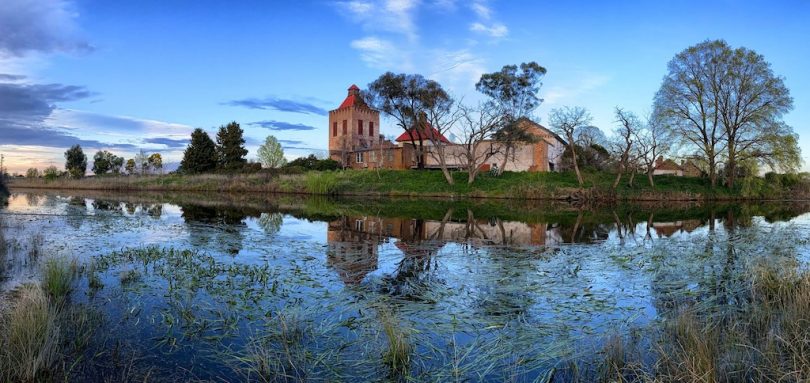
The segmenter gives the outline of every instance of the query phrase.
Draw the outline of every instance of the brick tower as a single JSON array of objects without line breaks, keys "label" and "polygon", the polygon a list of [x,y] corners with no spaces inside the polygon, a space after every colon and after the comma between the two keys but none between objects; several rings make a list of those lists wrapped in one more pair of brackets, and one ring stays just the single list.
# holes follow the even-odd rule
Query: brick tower
[{"label": "brick tower", "polygon": [[363,99],[360,90],[355,84],[348,89],[348,95],[338,108],[329,112],[329,148],[330,158],[340,162],[345,165],[351,152],[371,148],[379,143],[379,112],[370,108]]}]

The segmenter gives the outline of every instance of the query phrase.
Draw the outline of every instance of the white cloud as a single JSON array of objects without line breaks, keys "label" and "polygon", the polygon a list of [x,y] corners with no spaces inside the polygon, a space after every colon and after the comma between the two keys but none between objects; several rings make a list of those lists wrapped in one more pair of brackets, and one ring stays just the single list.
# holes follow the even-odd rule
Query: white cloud
[{"label": "white cloud", "polygon": [[400,34],[407,37],[410,41],[416,41],[419,35],[415,22],[415,14],[421,2],[420,0],[351,0],[353,1],[338,2],[337,7],[355,21],[363,25],[364,29],[371,31],[382,31]]},{"label": "white cloud", "polygon": [[481,1],[475,1],[470,6],[473,11],[476,15],[482,19],[487,20],[491,18],[492,12],[491,8],[490,8]]},{"label": "white cloud", "polygon": [[407,51],[395,46],[392,42],[372,36],[364,38],[352,41],[349,45],[360,52],[361,59],[371,67],[384,70],[396,70],[405,71],[413,69]]},{"label": "white cloud", "polygon": [[464,49],[452,51],[440,49],[432,50],[431,56],[434,60],[432,62],[431,71],[428,77],[439,82],[446,88],[451,90],[455,93],[464,94],[474,91],[474,84],[477,83],[483,73],[487,73],[484,59],[471,52],[469,49]]},{"label": "white cloud", "polygon": [[482,33],[494,38],[502,38],[508,35],[508,29],[505,25],[498,23],[493,24],[489,27],[481,23],[476,22],[470,25],[470,31]]},{"label": "white cloud", "polygon": [[588,72],[578,72],[574,73],[570,73],[566,76],[567,80],[566,82],[567,86],[552,86],[542,93],[544,100],[544,106],[557,106],[569,103],[575,104],[582,101],[580,98],[585,95],[596,90],[606,84],[610,81],[610,77],[603,74]]}]

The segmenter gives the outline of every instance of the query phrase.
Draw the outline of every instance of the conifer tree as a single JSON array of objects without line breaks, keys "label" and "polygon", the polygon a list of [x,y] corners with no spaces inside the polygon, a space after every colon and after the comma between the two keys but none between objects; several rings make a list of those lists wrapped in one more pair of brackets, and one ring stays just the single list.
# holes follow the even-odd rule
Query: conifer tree
[{"label": "conifer tree", "polygon": [[220,127],[217,136],[217,154],[218,164],[221,168],[232,169],[240,167],[247,162],[245,157],[248,152],[244,147],[245,141],[243,137],[243,131],[238,123],[234,121],[226,125]]},{"label": "conifer tree", "polygon": [[184,152],[184,156],[181,162],[180,168],[183,172],[190,173],[200,173],[210,171],[215,169],[217,164],[217,149],[215,144],[204,130],[197,128],[191,133],[191,142]]}]

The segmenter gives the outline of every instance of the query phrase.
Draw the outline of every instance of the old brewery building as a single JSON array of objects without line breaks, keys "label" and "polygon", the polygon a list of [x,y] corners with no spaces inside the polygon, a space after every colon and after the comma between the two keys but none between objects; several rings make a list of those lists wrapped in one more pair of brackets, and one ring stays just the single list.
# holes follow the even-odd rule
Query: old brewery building
[{"label": "old brewery building", "polygon": [[[426,168],[439,168],[439,162],[431,148],[433,140],[444,143],[445,160],[449,168],[462,168],[463,147],[450,141],[437,130],[428,125],[424,128],[413,128],[408,132],[402,132],[393,142],[384,138],[380,131],[380,112],[369,107],[365,101],[360,90],[355,84],[348,89],[348,94],[338,108],[329,112],[329,156],[347,168],[362,169],[384,168],[389,169],[408,169],[418,167],[412,140],[417,141],[421,138],[425,152],[424,160]],[[518,144],[512,154],[511,150],[504,170],[541,172],[559,169],[565,144],[561,138],[544,127],[524,117],[520,122],[521,127],[537,138],[536,142]],[[498,149],[501,144],[496,141],[487,141],[487,145],[479,145],[479,150],[490,150],[496,153],[482,166],[485,170],[494,165],[501,166],[504,162],[503,151]]]}]

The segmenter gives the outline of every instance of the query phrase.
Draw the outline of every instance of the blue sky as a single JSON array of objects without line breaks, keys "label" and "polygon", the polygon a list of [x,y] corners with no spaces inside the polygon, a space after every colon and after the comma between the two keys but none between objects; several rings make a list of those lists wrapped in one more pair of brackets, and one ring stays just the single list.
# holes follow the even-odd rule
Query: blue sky
[{"label": "blue sky", "polygon": [[[327,148],[327,111],[339,105],[352,82],[363,87],[385,71],[419,73],[438,81],[456,96],[475,102],[474,84],[482,73],[495,71],[508,64],[535,61],[549,69],[539,95],[545,100],[535,114],[543,124],[549,109],[569,104],[589,108],[595,124],[607,132],[613,129],[613,107],[620,106],[640,114],[647,112],[669,61],[680,50],[704,40],[722,38],[735,47],[744,46],[764,55],[777,75],[783,76],[794,98],[795,109],[785,119],[800,135],[806,162],[810,151],[810,77],[808,73],[810,1],[765,2],[721,1],[639,1],[593,2],[406,0],[302,1],[202,1],[4,0],[0,6],[0,148],[11,171],[22,171],[31,166],[64,165],[63,152],[72,143],[81,143],[90,157],[95,150],[108,149],[130,158],[139,149],[162,152],[166,162],[178,162],[190,130],[199,126],[213,133],[218,126],[236,119],[245,129],[251,158],[257,145],[270,133],[282,141],[290,158]],[[398,134],[394,125],[383,120],[382,133]]]}]

